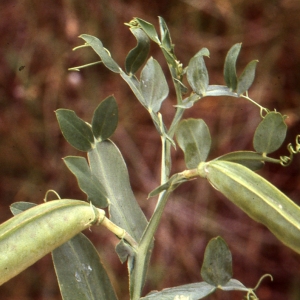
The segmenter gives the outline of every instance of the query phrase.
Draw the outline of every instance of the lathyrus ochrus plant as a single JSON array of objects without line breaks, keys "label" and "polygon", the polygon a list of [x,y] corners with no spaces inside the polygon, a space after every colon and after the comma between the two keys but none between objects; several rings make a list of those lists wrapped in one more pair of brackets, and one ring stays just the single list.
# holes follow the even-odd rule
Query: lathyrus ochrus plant
[{"label": "lathyrus ochrus plant", "polygon": [[[208,182],[253,219],[265,225],[280,241],[300,254],[300,208],[274,186],[255,172],[266,163],[275,163],[285,166],[291,163],[294,154],[300,152],[300,134],[296,138],[296,145],[288,145],[289,156],[274,158],[268,156],[283,144],[287,129],[284,115],[261,106],[248,96],[248,91],[254,79],[257,60],[250,61],[239,77],[236,73],[236,63],[242,44],[236,44],[229,50],[225,59],[224,70],[225,85],[210,85],[205,60],[210,55],[208,48],[203,48],[190,59],[188,66],[184,67],[176,58],[169,30],[164,20],[159,17],[159,35],[152,24],[137,18],[126,24],[137,40],[137,46],[127,54],[124,72],[98,38],[85,34],[80,36],[86,44],[73,49],[92,48],[101,60],[71,69],[77,71],[85,67],[100,63],[113,72],[119,74],[129,86],[138,100],[149,113],[161,139],[161,185],[150,193],[149,197],[158,195],[157,205],[149,221],[139,207],[132,191],[125,162],[116,145],[109,139],[116,129],[118,121],[118,110],[115,98],[109,95],[95,110],[90,124],[79,118],[71,109],[57,109],[56,114],[62,134],[73,147],[87,153],[87,158],[72,156],[64,158],[65,164],[76,177],[80,188],[87,196],[87,201],[60,198],[38,205],[30,203],[15,203],[10,207],[15,216],[0,226],[0,283],[5,282],[51,251],[59,285],[63,299],[81,300],[94,299],[116,300],[117,296],[101,263],[98,253],[89,240],[80,232],[93,225],[103,225],[119,237],[120,241],[115,251],[122,263],[127,261],[128,267],[130,299],[162,299],[166,300],[185,299],[201,299],[219,289],[226,291],[233,290],[245,291],[247,299],[257,299],[254,289],[248,288],[232,277],[232,260],[229,248],[220,236],[211,240],[206,248],[201,274],[204,281],[166,289],[159,292],[154,292],[142,297],[142,292],[157,228],[169,196],[180,184],[197,177],[206,178]],[[182,119],[184,111],[193,107],[194,103],[207,96],[226,96],[245,99],[257,106],[262,120],[258,125],[253,138],[254,151],[239,151],[225,154],[210,161],[206,161],[211,147],[211,137],[207,124],[201,119]],[[163,115],[159,112],[162,102],[168,97],[169,89],[165,76],[158,61],[148,55],[151,40],[159,46],[167,62],[177,97],[176,112],[169,128],[164,124]],[[171,175],[171,148],[176,146],[174,136],[184,153],[187,170]],[[139,78],[134,74],[142,67]],[[108,207],[109,216],[105,217],[105,207]],[[192,91],[184,84],[185,77]]]}]

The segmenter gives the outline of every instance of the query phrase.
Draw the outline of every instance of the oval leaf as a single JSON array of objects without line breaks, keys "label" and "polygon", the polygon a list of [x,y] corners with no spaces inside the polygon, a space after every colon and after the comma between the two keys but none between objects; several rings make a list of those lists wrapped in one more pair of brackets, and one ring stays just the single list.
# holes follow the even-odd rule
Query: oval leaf
[{"label": "oval leaf", "polygon": [[284,121],[285,117],[279,113],[275,112],[269,112],[260,123],[257,128],[254,135],[253,144],[255,150],[260,153],[271,153],[277,150],[281,146],[284,141],[286,136],[287,126]]},{"label": "oval leaf", "polygon": [[236,61],[240,51],[242,43],[238,43],[238,44],[233,45],[228,52],[227,55],[225,59],[224,68],[224,77],[227,87],[231,89],[231,91],[235,91],[237,87],[237,83],[236,66]]},{"label": "oval leaf", "polygon": [[257,60],[253,60],[246,66],[243,72],[239,78],[238,77],[237,89],[237,93],[239,96],[245,92],[249,89],[253,82],[255,77],[255,73],[256,67],[258,61]]},{"label": "oval leaf", "polygon": [[201,275],[204,280],[208,283],[215,286],[224,285],[232,278],[232,256],[230,251],[226,243],[221,237],[217,237],[210,240],[207,246],[205,251],[203,264],[201,270]]},{"label": "oval leaf", "polygon": [[100,143],[97,143],[95,148],[88,152],[88,157],[91,169],[91,171],[105,187],[108,197],[110,201],[109,206],[109,210],[112,222],[113,222],[120,227],[125,229],[136,241],[139,241],[147,225],[147,220],[135,198],[130,185],[127,167],[119,150],[109,139]]},{"label": "oval leaf", "polygon": [[118,107],[115,99],[113,96],[109,96],[99,104],[94,113],[92,121],[92,130],[95,137],[98,141],[102,141],[109,138],[113,134],[117,127],[118,121]]},{"label": "oval leaf", "polygon": [[152,292],[144,297],[141,298],[141,300],[177,300],[195,300],[202,299],[211,294],[216,290],[216,287],[209,284],[205,282],[198,282],[200,283],[195,283],[183,285],[176,287],[163,289],[162,291],[158,292]]},{"label": "oval leaf", "polygon": [[13,215],[16,215],[24,211],[37,205],[37,204],[29,202],[23,202],[19,201],[21,202],[16,202],[10,205],[10,209]]},{"label": "oval leaf", "polygon": [[87,194],[89,202],[98,207],[103,208],[108,206],[108,200],[107,195],[104,187],[95,175],[91,173],[90,168],[85,158],[81,157],[70,156],[64,158],[64,162],[69,169],[76,177],[80,188],[83,192]]},{"label": "oval leaf", "polygon": [[76,115],[74,111],[66,109],[59,109],[55,111],[58,122],[63,135],[68,142],[75,148],[81,151],[85,151],[86,152],[93,148],[94,138],[91,127],[85,122]]},{"label": "oval leaf", "polygon": [[179,146],[183,150],[186,164],[189,169],[197,168],[199,163],[205,161],[209,153],[211,145],[211,139],[209,130],[205,122],[201,119],[188,119],[180,122],[176,132],[176,136]]},{"label": "oval leaf", "polygon": [[137,46],[129,52],[126,58],[125,64],[125,68],[127,73],[135,74],[139,68],[143,65],[146,60],[149,53],[150,47],[150,41],[148,37],[141,28],[130,28],[131,31],[136,38],[137,40]]},{"label": "oval leaf", "polygon": [[87,44],[92,47],[94,51],[98,54],[102,61],[105,66],[110,70],[116,73],[120,73],[120,68],[110,55],[107,49],[104,48],[102,42],[97,38],[93,36],[85,34],[78,36],[84,40],[85,40],[86,44]]},{"label": "oval leaf", "polygon": [[65,300],[69,299],[76,300],[104,299],[107,300],[117,300],[117,298],[111,283],[103,265],[102,264],[98,252],[88,238],[83,235],[84,234],[79,234],[52,252],[52,256],[56,274],[58,281],[62,298]]},{"label": "oval leaf", "polygon": [[135,18],[139,25],[143,30],[149,37],[151,39],[155,42],[160,45],[160,42],[156,31],[154,26],[150,23],[146,21],[139,18]]},{"label": "oval leaf", "polygon": [[147,62],[147,63],[142,70],[140,78],[140,89],[144,99],[146,107],[150,110],[155,111],[153,112],[158,112],[160,108],[163,101],[167,97],[169,92],[169,88],[165,77],[160,65],[156,60],[151,57]]},{"label": "oval leaf", "polygon": [[190,85],[194,92],[201,96],[204,96],[208,87],[209,81],[208,71],[207,70],[204,59],[203,60],[203,55],[208,56],[209,54],[208,49],[204,48],[191,59],[188,65],[187,74],[187,79]]},{"label": "oval leaf", "polygon": [[245,167],[239,164],[225,161],[214,161],[207,163],[201,163],[198,168],[199,175],[207,178],[214,188],[218,190],[253,219],[263,224],[282,242],[296,252],[300,253],[300,207],[298,206],[284,194],[269,182],[262,177]]}]

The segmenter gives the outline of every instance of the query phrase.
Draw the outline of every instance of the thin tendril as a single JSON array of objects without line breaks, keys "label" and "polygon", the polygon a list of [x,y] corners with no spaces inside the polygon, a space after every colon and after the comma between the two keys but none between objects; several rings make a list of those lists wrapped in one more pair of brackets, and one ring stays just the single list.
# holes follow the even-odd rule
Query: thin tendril
[{"label": "thin tendril", "polygon": [[293,159],[294,154],[296,154],[300,153],[300,135],[297,135],[296,138],[296,142],[295,149],[291,143],[290,142],[287,146],[287,148],[290,154],[289,156],[280,156],[281,164],[281,165],[285,167],[291,164],[291,163]]},{"label": "thin tendril", "polygon": [[58,193],[54,190],[48,190],[45,195],[44,200],[44,202],[47,202],[47,198],[49,193],[54,193],[60,201],[61,198]]}]

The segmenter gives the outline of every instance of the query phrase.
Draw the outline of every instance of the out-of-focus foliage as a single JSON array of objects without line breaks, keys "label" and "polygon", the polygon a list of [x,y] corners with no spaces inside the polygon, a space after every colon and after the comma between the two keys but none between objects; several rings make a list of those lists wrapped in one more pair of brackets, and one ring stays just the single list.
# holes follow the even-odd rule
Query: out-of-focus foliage
[{"label": "out-of-focus foliage", "polygon": [[[135,47],[136,41],[129,30],[122,24],[137,16],[157,25],[157,16],[161,15],[166,21],[172,34],[176,54],[185,67],[189,59],[203,47],[209,48],[211,59],[205,59],[211,81],[223,85],[222,70],[226,52],[233,44],[242,42],[244,48],[237,61],[238,77],[251,59],[258,58],[259,62],[256,68],[256,78],[250,92],[252,98],[271,109],[276,108],[289,116],[287,142],[293,142],[300,122],[300,71],[300,28],[299,23],[300,5],[299,1],[228,1],[196,1],[192,0],[176,1],[158,0],[146,1],[131,0],[89,1],[35,1],[2,0],[0,4],[0,70],[0,222],[11,216],[8,207],[12,202],[21,201],[40,203],[47,189],[53,188],[61,195],[76,198],[84,196],[77,187],[77,183],[61,160],[67,154],[79,154],[66,143],[60,133],[54,112],[57,108],[62,107],[76,111],[80,117],[89,120],[99,101],[114,93],[119,109],[120,124],[115,134],[115,139],[128,165],[132,185],[140,202],[146,213],[152,211],[154,203],[146,199],[149,192],[159,185],[159,176],[156,166],[161,162],[157,149],[161,145],[150,118],[120,78],[99,65],[80,72],[67,72],[69,67],[86,63],[97,59],[91,50],[71,53],[72,48],[82,42],[76,37],[83,32],[100,37],[105,47],[112,52],[117,63],[122,64],[129,50]],[[230,246],[234,259],[234,275],[249,285],[256,283],[256,279],[266,272],[272,273],[275,284],[270,285],[264,284],[258,295],[261,299],[299,299],[300,265],[298,256],[282,245],[266,230],[226,202],[206,184],[190,182],[178,189],[176,199],[170,199],[162,224],[156,236],[157,246],[154,251],[150,274],[156,274],[149,281],[147,289],[158,289],[198,281],[205,246],[211,237],[221,235]],[[214,157],[239,149],[251,149],[253,133],[259,120],[254,107],[243,100],[212,98],[198,102],[194,112],[209,125],[212,136],[218,136],[218,149],[212,144],[210,156]],[[50,259],[46,258],[22,274],[1,287],[1,299],[60,299],[58,288]],[[263,174],[291,198],[299,199],[299,157],[295,157],[293,164],[282,175],[273,164]],[[97,231],[97,240],[93,233],[88,234],[98,245],[106,243],[104,255],[114,270],[115,280],[126,276],[126,266],[120,265],[112,250],[118,240]],[[173,172],[184,169],[184,158],[179,150],[173,162]],[[215,118],[216,106],[220,107],[223,100],[222,117]],[[153,45],[150,50],[157,59],[161,55],[160,50]],[[162,109],[166,123],[168,115],[173,116],[173,111],[166,111],[163,104]],[[127,285],[116,292],[126,299]],[[240,294],[228,294],[229,299],[240,299]],[[175,101],[174,91],[170,91],[170,97],[165,101]],[[195,196],[200,194],[204,200],[195,202]],[[221,294],[213,299],[224,299],[228,295]],[[209,202],[204,199],[215,199]]]}]

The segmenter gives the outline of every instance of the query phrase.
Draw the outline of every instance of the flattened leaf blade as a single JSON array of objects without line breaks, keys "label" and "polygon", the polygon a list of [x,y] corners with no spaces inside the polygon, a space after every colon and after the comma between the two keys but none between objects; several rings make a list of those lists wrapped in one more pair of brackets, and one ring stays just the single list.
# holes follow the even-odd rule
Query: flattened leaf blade
[{"label": "flattened leaf blade", "polygon": [[88,157],[91,168],[91,171],[105,187],[108,197],[110,201],[109,205],[109,209],[111,220],[117,225],[124,229],[137,241],[139,241],[148,223],[145,216],[142,211],[135,198],[130,185],[127,167],[119,150],[113,142],[109,140],[104,141],[96,144],[95,148],[88,152]]},{"label": "flattened leaf blade", "polygon": [[271,153],[277,150],[281,146],[285,139],[287,130],[287,126],[284,121],[285,117],[277,112],[269,112],[260,123],[257,128],[254,135],[253,144],[255,150],[260,153]]},{"label": "flattened leaf blade", "polygon": [[206,282],[198,282],[200,283],[195,283],[183,285],[176,287],[168,288],[161,290],[163,291],[156,292],[152,292],[147,295],[146,296],[141,298],[141,300],[177,300],[184,300],[186,299],[191,300],[195,300],[202,299],[211,294],[216,290],[216,287],[211,285]]},{"label": "flattened leaf blade", "polygon": [[55,111],[58,122],[63,135],[70,145],[79,150],[86,152],[93,148],[94,138],[91,127],[88,124],[78,117],[74,111],[66,109],[59,109]]},{"label": "flattened leaf blade", "polygon": [[146,21],[139,18],[135,18],[139,25],[143,30],[149,37],[151,39],[158,44],[160,44],[160,42],[156,31],[154,26],[150,23]]},{"label": "flattened leaf blade", "polygon": [[237,87],[237,83],[236,66],[236,61],[240,51],[242,43],[237,43],[231,47],[226,56],[224,66],[224,77],[227,87],[231,89],[231,91],[235,91]]},{"label": "flattened leaf blade", "polygon": [[148,37],[142,29],[138,28],[130,28],[131,31],[136,38],[137,40],[137,46],[131,50],[128,54],[126,58],[125,65],[125,69],[127,73],[135,74],[138,70],[144,63],[146,60],[149,53],[150,47],[150,41]]},{"label": "flattened leaf blade", "polygon": [[98,54],[102,61],[105,66],[110,70],[116,73],[120,73],[120,68],[110,55],[108,51],[104,48],[102,42],[97,38],[93,36],[85,34],[83,34],[78,37],[82,38],[89,46],[91,46],[94,51]]},{"label": "flattened leaf blade", "polygon": [[205,48],[203,48],[191,59],[188,65],[187,74],[187,79],[190,85],[194,92],[201,96],[204,96],[208,87],[209,83],[209,77],[208,73],[203,56],[208,56],[209,54],[208,50]]},{"label": "flattened leaf blade", "polygon": [[205,161],[209,153],[211,145],[211,138],[209,130],[205,122],[201,119],[191,119],[193,118],[181,121],[176,131],[176,136],[179,146],[183,150],[186,164],[188,169],[192,169],[197,168],[200,162]]},{"label": "flattened leaf blade", "polygon": [[101,141],[109,138],[113,134],[117,127],[118,123],[118,107],[114,96],[109,96],[100,103],[94,112],[92,123],[92,130],[95,137],[98,141]]},{"label": "flattened leaf blade", "polygon": [[239,96],[244,93],[249,89],[253,82],[255,77],[255,73],[256,67],[258,61],[257,60],[253,60],[246,66],[243,72],[239,78],[238,77],[237,88],[237,93]]},{"label": "flattened leaf blade", "polygon": [[108,203],[108,199],[105,188],[98,179],[91,171],[89,165],[84,157],[69,156],[64,158],[64,162],[69,169],[75,176],[77,178],[78,184],[80,188],[83,192],[87,194],[88,200],[94,205],[98,207],[103,208],[107,207]]},{"label": "flattened leaf blade", "polygon": [[37,204],[29,202],[25,202],[19,201],[21,202],[16,202],[11,204],[10,207],[10,209],[13,215],[16,215],[20,213],[37,205]]},{"label": "flattened leaf blade", "polygon": [[64,244],[52,252],[52,257],[61,293],[64,300],[88,300],[95,299],[117,300],[117,297],[107,274],[101,262],[98,252],[88,238],[84,235],[80,233]]},{"label": "flattened leaf blade", "polygon": [[140,78],[140,90],[143,95],[147,109],[156,112],[158,112],[160,108],[162,103],[167,97],[169,92],[169,88],[164,74],[161,67],[157,61],[151,57],[150,57],[146,64],[142,70]]},{"label": "flattened leaf blade", "polygon": [[220,236],[215,238],[211,239],[207,246],[205,251],[203,264],[201,270],[201,275],[204,280],[208,283],[214,286],[225,285],[232,277],[232,256],[230,251],[227,245],[224,240]]}]

